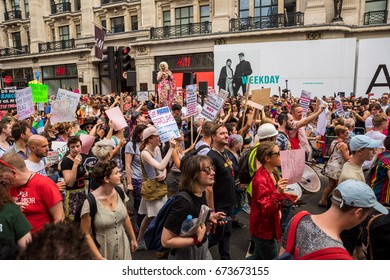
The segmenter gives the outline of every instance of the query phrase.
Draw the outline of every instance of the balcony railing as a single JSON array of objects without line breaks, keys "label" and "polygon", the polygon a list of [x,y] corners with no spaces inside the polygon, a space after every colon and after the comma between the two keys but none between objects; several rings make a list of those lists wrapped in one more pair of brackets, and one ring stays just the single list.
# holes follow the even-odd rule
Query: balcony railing
[{"label": "balcony railing", "polygon": [[26,54],[29,54],[30,52],[29,46],[27,45],[23,46],[22,46],[15,48],[8,48],[0,49],[0,57],[15,56]]},{"label": "balcony railing", "polygon": [[115,3],[119,3],[121,2],[128,3],[139,2],[142,0],[101,0],[101,5],[107,5]]},{"label": "balcony railing", "polygon": [[6,21],[9,20],[22,19],[22,14],[21,10],[11,10],[13,11],[6,12],[4,13],[4,17]]},{"label": "balcony railing", "polygon": [[195,35],[208,34],[212,33],[212,26],[211,22],[204,22],[200,23],[192,23],[180,25],[166,26],[165,27],[151,28],[150,33],[151,39],[158,39],[176,37],[190,36]]},{"label": "balcony railing", "polygon": [[250,17],[245,18],[241,19],[240,18],[236,19],[230,19],[230,31],[238,31],[249,30],[264,29],[293,26],[299,26],[303,25],[304,21],[304,14],[300,12],[292,13],[287,15],[283,14],[278,14],[266,16]]},{"label": "balcony railing", "polygon": [[385,24],[387,21],[388,12],[387,10],[383,10],[381,11],[376,11],[366,12],[364,16],[364,25],[370,25],[381,24]]},{"label": "balcony railing", "polygon": [[70,40],[55,41],[53,42],[39,43],[39,51],[40,53],[45,52],[60,51],[64,50],[71,49],[75,48],[75,39],[68,39]]},{"label": "balcony railing", "polygon": [[58,14],[66,12],[71,12],[71,3],[69,2],[65,2],[57,4],[52,4],[51,7],[51,14]]}]

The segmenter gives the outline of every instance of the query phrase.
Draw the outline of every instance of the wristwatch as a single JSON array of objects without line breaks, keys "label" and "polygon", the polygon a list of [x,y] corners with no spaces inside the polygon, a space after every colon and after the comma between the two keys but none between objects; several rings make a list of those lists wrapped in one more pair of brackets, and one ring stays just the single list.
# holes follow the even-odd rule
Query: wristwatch
[{"label": "wristwatch", "polygon": [[199,248],[200,247],[203,245],[198,239],[197,235],[193,235],[193,241],[195,246]]}]

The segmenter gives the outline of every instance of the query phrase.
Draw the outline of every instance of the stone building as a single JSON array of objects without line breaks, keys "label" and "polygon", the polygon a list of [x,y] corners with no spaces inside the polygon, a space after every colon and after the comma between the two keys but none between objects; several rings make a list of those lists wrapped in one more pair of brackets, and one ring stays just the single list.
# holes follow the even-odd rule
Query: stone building
[{"label": "stone building", "polygon": [[25,87],[28,81],[37,78],[42,82],[49,85],[49,93],[55,95],[57,88],[78,89],[83,93],[104,94],[110,91],[112,84],[101,60],[95,57],[95,25],[105,30],[105,39],[104,46],[131,46],[131,70],[136,72],[134,81],[129,88],[126,81],[122,81],[122,90],[130,91],[143,90],[154,91],[153,71],[157,71],[160,61],[167,61],[180,87],[185,73],[195,73],[198,81],[207,81],[210,87],[214,87],[214,45],[280,41],[319,40],[341,38],[381,38],[390,36],[390,1],[386,0],[218,0],[1,0],[0,5],[0,57],[2,85]]}]

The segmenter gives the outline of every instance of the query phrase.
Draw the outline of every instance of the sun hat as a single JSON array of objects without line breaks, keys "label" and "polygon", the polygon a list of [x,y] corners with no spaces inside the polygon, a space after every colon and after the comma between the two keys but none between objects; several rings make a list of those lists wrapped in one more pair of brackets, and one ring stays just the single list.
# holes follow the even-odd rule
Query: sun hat
[{"label": "sun hat", "polygon": [[377,200],[374,192],[366,183],[356,180],[350,179],[341,183],[336,187],[335,191],[337,190],[341,193],[341,198],[337,197],[336,198],[333,192],[333,198],[340,203],[340,209],[344,204],[353,207],[360,208],[373,208],[378,211],[384,214],[388,214],[388,210],[381,204]]}]

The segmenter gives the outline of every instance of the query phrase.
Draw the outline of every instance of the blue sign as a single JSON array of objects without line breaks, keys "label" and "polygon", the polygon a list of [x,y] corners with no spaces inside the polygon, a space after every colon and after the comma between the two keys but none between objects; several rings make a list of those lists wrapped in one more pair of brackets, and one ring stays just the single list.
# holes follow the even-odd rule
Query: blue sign
[{"label": "blue sign", "polygon": [[38,70],[35,71],[35,76],[36,80],[39,80],[40,76],[40,71]]}]

